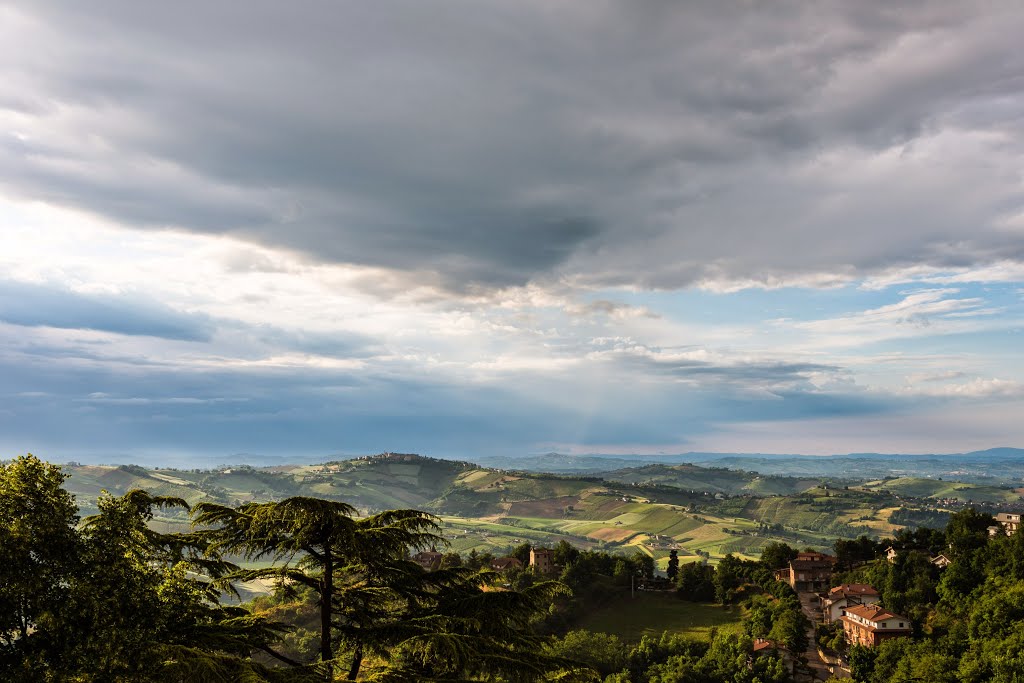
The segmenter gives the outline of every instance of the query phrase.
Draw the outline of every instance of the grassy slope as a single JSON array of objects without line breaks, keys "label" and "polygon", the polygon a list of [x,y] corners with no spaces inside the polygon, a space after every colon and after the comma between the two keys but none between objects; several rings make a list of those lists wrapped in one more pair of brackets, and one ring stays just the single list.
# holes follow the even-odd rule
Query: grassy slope
[{"label": "grassy slope", "polygon": [[622,597],[584,617],[579,626],[587,630],[617,635],[628,642],[635,642],[645,635],[657,637],[664,631],[683,634],[698,639],[708,639],[711,627],[723,631],[738,632],[742,630],[742,615],[738,607],[726,608],[712,604],[699,604],[680,600],[670,593],[648,593],[638,592],[632,599],[627,593]]}]

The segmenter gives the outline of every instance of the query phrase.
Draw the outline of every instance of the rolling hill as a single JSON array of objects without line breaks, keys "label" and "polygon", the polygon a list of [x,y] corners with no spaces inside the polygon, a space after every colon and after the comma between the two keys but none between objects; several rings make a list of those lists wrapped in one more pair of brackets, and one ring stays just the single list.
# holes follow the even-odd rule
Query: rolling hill
[{"label": "rolling hill", "polygon": [[[673,549],[683,558],[707,557],[713,561],[729,553],[755,558],[766,543],[777,539],[800,547],[829,548],[836,538],[890,535],[898,526],[891,517],[903,505],[900,520],[930,520],[941,516],[934,503],[912,501],[910,496],[940,498],[951,491],[1002,503],[1020,498],[1006,489],[920,479],[890,479],[856,487],[818,478],[779,477],[715,467],[654,465],[622,469],[600,476],[574,476],[483,468],[471,463],[391,453],[311,465],[285,465],[262,468],[243,466],[186,470],[117,466],[67,465],[68,489],[75,493],[84,514],[94,513],[96,496],[104,489],[117,496],[135,487],[182,498],[191,504],[206,500],[229,504],[278,499],[294,495],[309,495],[351,503],[364,514],[397,507],[421,508],[438,515],[453,550],[502,552],[521,543],[549,545],[565,540],[578,546],[647,553],[663,564]],[[183,515],[160,518],[167,527],[187,522]]]}]

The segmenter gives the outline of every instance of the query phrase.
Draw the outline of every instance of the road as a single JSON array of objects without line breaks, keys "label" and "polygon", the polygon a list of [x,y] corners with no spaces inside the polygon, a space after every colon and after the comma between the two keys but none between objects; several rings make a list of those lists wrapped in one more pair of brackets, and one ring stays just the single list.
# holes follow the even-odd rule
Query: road
[{"label": "road", "polygon": [[822,615],[819,605],[817,595],[811,592],[799,592],[798,595],[800,599],[802,610],[811,623],[808,632],[808,647],[804,654],[807,661],[811,677],[809,681],[825,681],[834,675],[840,678],[849,678],[849,674],[837,666],[833,675],[831,667],[820,657],[815,641],[814,624],[821,621]]}]

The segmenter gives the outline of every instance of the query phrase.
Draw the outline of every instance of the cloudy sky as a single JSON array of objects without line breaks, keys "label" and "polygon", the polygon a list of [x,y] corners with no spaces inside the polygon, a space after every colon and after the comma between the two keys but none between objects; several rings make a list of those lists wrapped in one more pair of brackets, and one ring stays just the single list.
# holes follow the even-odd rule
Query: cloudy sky
[{"label": "cloudy sky", "polygon": [[907,2],[746,2],[403,0],[392,2],[53,2],[0,2],[0,455],[31,451],[57,460],[91,454],[307,455],[398,450],[445,456],[545,452],[673,453],[694,450],[823,453],[859,451],[948,452],[1024,443],[1024,50],[1024,12],[1019,3]]}]

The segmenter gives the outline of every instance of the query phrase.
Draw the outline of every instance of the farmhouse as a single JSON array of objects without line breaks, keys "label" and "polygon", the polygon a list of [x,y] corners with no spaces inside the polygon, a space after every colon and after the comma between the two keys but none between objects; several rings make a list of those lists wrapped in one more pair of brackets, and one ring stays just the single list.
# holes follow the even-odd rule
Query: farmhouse
[{"label": "farmhouse", "polygon": [[859,605],[868,605],[878,602],[880,595],[878,591],[868,584],[842,584],[831,589],[826,597],[822,599],[823,620],[827,624],[836,622],[842,615],[844,609]]},{"label": "farmhouse", "polygon": [[1022,515],[1019,513],[1007,513],[999,512],[995,517],[997,522],[1002,528],[1006,535],[1012,535],[1020,528],[1022,520]]},{"label": "farmhouse", "polygon": [[814,552],[800,552],[795,559],[790,561],[788,569],[779,570],[775,575],[779,579],[788,582],[793,589],[799,591],[823,591],[830,585],[833,568],[836,562],[836,558],[830,555]]},{"label": "farmhouse", "polygon": [[533,568],[534,572],[543,575],[550,575],[557,572],[557,567],[554,562],[554,551],[550,549],[531,547],[530,553],[529,566]]},{"label": "farmhouse", "polygon": [[861,605],[843,609],[843,614],[840,618],[847,641],[852,645],[862,645],[868,647],[873,647],[885,640],[897,637],[905,637],[910,636],[912,632],[910,622],[907,618],[893,613],[877,605]]},{"label": "farmhouse", "polygon": [[504,572],[516,568],[522,568],[522,562],[518,559],[514,557],[502,557],[494,560],[490,563],[490,568],[495,571]]},{"label": "farmhouse", "polygon": [[437,570],[440,566],[441,561],[443,554],[433,549],[433,550],[421,552],[413,556],[412,560],[428,571],[432,571]]}]

